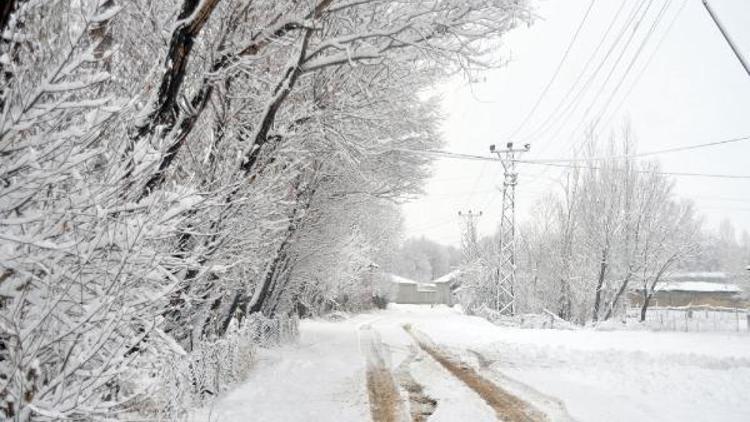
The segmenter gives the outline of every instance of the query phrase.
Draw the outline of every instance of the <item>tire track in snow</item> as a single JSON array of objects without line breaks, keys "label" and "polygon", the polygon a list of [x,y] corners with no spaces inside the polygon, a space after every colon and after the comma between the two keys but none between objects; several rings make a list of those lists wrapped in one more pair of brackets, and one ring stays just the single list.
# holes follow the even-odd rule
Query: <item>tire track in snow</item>
[{"label": "tire track in snow", "polygon": [[499,383],[507,388],[513,394],[517,396],[522,396],[529,403],[545,412],[548,420],[552,420],[558,422],[574,422],[574,420],[569,414],[565,405],[560,399],[544,394],[528,385],[507,376],[503,373],[493,368],[497,360],[488,359],[484,354],[467,348],[467,352],[475,357],[479,366],[479,372],[497,384]]},{"label": "tire track in snow", "polygon": [[401,399],[398,388],[389,368],[387,356],[378,333],[368,323],[359,327],[358,332],[360,336],[360,348],[366,359],[367,365],[366,381],[371,413],[373,422],[396,422],[402,420]]},{"label": "tire track in snow", "polygon": [[409,409],[412,422],[425,422],[435,412],[438,402],[434,399],[426,394],[422,385],[417,382],[411,374],[410,367],[417,357],[419,350],[413,345],[409,355],[397,368],[397,376],[400,386],[407,392],[409,400]]},{"label": "tire track in snow", "polygon": [[407,333],[414,339],[418,346],[458,379],[478,394],[495,412],[499,420],[512,422],[521,421],[548,421],[546,415],[530,404],[506,391],[477,373],[474,369],[452,357],[424,338],[424,334],[419,336],[409,324],[403,326]]}]

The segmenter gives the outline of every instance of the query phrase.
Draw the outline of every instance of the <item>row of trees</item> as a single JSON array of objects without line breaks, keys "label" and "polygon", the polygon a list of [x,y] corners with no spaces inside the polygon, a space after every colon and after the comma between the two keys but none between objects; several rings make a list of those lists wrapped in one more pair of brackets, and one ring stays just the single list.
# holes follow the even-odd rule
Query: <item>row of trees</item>
[{"label": "row of trees", "polygon": [[461,252],[456,248],[439,244],[424,237],[407,239],[395,253],[386,267],[387,271],[421,282],[428,282],[436,279],[448,273],[459,266],[462,261]]},{"label": "row of trees", "polygon": [[671,179],[659,172],[658,162],[637,160],[631,157],[635,152],[635,143],[627,126],[620,136],[613,137],[603,147],[590,137],[585,145],[581,163],[566,171],[556,192],[552,193],[538,204],[530,221],[522,230],[519,264],[522,273],[518,291],[525,309],[548,309],[564,319],[582,323],[609,319],[624,307],[629,291],[636,290],[643,296],[642,320],[659,282],[698,251],[701,234],[701,223],[691,202],[676,197]]},{"label": "row of trees", "polygon": [[726,272],[735,279],[741,280],[747,276],[750,263],[750,233],[744,230],[738,233],[729,219],[721,221],[716,232],[706,232],[702,238],[700,251],[695,257],[694,262],[685,263],[689,269]]},{"label": "row of trees", "polygon": [[393,201],[417,193],[428,170],[426,158],[408,151],[438,147],[436,102],[425,99],[423,90],[448,74],[491,67],[486,53],[517,21],[530,19],[523,0],[444,0],[399,2],[380,0],[163,0],[6,0],[0,7],[0,415],[20,421],[116,417],[133,411],[150,412],[149,393],[162,387],[154,380],[168,361],[183,359],[205,344],[226,337],[251,314],[273,317],[294,312],[309,314],[337,307],[367,306],[360,284],[393,246],[400,219]]},{"label": "row of trees", "polygon": [[[643,319],[659,283],[675,270],[694,267],[700,270],[709,270],[700,255],[712,248],[704,248],[706,237],[692,203],[675,196],[672,179],[660,172],[658,162],[635,159],[636,149],[632,134],[627,125],[621,133],[603,143],[590,135],[583,145],[579,161],[572,164],[558,180],[558,186],[538,202],[519,230],[516,249],[517,283],[514,287],[517,312],[551,312],[563,319],[581,324],[609,319],[623,311],[629,294],[636,292],[643,296],[641,315]],[[493,308],[490,300],[498,275],[494,258],[497,254],[498,239],[477,239],[470,226],[464,238],[465,265],[461,298],[469,311],[486,307]]]}]

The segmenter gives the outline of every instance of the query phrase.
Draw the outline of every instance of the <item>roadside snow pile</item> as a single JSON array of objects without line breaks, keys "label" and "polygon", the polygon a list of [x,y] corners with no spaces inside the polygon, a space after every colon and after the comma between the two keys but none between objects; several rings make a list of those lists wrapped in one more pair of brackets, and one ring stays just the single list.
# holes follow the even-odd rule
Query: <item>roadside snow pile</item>
[{"label": "roadside snow pile", "polygon": [[507,327],[516,327],[526,329],[561,329],[572,330],[580,327],[553,315],[545,314],[522,314],[511,317],[501,316],[491,320],[495,325]]},{"label": "roadside snow pile", "polygon": [[640,322],[638,319],[625,319],[613,318],[608,320],[588,325],[587,328],[598,331],[631,330],[640,331],[638,330],[654,331],[658,331],[662,328],[656,323],[649,321]]},{"label": "roadside snow pile", "polygon": [[490,309],[485,306],[475,311],[475,315],[479,316],[486,319],[496,325],[504,327],[515,327],[529,329],[577,329],[578,326],[562,319],[550,312],[542,314],[523,314],[512,316],[502,315],[496,311]]},{"label": "roadside snow pile", "polygon": [[341,311],[334,311],[327,314],[323,317],[325,320],[334,322],[339,321],[343,321],[348,319],[352,317],[349,313]]}]

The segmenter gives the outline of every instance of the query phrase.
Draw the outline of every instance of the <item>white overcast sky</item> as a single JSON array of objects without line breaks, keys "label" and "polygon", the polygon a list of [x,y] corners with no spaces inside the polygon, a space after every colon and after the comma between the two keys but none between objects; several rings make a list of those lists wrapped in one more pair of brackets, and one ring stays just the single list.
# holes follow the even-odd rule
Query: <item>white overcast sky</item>
[{"label": "white overcast sky", "polygon": [[[611,103],[602,125],[617,128],[626,118],[630,120],[641,152],[708,142],[750,135],[750,80],[699,0],[675,0],[670,2],[662,20]],[[505,67],[485,74],[486,80],[470,84],[456,80],[440,88],[446,119],[442,128],[448,151],[487,156],[489,143],[503,145],[531,108],[554,72],[589,4],[589,0],[538,0],[532,2],[539,17],[531,27],[518,27],[505,38],[502,55],[511,61]],[[449,159],[438,159],[434,166],[434,177],[428,181],[425,197],[403,205],[407,236],[423,236],[445,244],[459,245],[460,229],[457,211],[470,209],[484,211],[479,227],[482,234],[493,233],[499,221],[501,172],[498,163]],[[597,0],[556,80],[516,141],[522,140],[552,112],[575,81],[622,3],[618,1]],[[676,177],[676,190],[679,195],[693,199],[711,228],[724,218],[730,218],[737,229],[750,231],[750,180],[741,180]],[[750,175],[750,141],[658,156],[664,171]],[[566,125],[529,140],[533,150],[525,158],[571,157],[570,149],[580,138],[572,135],[611,67],[606,63],[575,114],[566,120]],[[523,222],[539,196],[552,187],[560,171],[537,166],[521,165],[517,195],[517,218]],[[709,0],[745,56],[750,60],[750,0]],[[617,84],[656,13],[667,0],[653,0],[648,16],[598,100],[591,109],[591,117],[597,115]],[[639,0],[627,0],[617,23],[594,60],[589,72],[600,62],[626,15]],[[626,94],[654,51],[653,59],[627,98]],[[625,101],[616,115],[609,117],[623,97]],[[607,63],[613,63],[621,49],[615,49]],[[675,16],[674,25],[666,31]]]}]

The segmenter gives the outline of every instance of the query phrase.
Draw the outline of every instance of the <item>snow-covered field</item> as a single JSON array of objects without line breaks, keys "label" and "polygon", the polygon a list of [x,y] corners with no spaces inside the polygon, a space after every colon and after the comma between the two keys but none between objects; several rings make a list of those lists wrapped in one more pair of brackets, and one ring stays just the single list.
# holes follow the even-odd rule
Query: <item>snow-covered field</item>
[{"label": "snow-covered field", "polygon": [[246,383],[220,399],[213,409],[202,409],[192,420],[233,421],[348,421],[371,420],[366,375],[372,351],[381,356],[400,386],[399,418],[407,418],[410,401],[403,387],[406,376],[424,388],[422,393],[436,403],[427,416],[428,421],[496,421],[496,413],[479,395],[419,348],[402,326],[408,323],[414,332],[448,354],[470,365],[480,375],[546,413],[551,420],[608,421],[656,420],[661,421],[750,421],[750,336],[746,333],[673,332],[527,329],[500,327],[479,318],[466,316],[455,310],[442,307],[396,305],[385,311],[362,315],[340,322],[307,321],[302,324],[300,341],[295,345],[268,351]]}]

